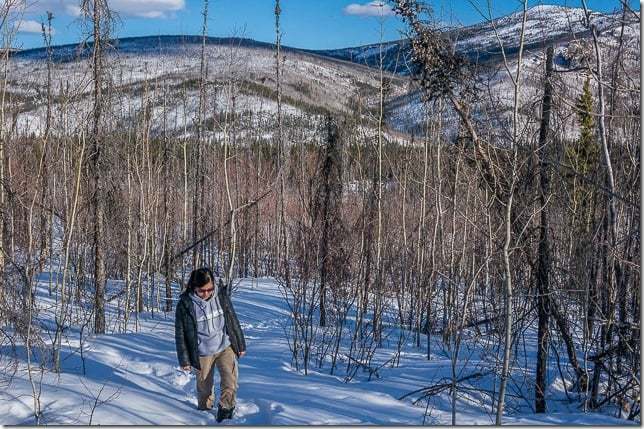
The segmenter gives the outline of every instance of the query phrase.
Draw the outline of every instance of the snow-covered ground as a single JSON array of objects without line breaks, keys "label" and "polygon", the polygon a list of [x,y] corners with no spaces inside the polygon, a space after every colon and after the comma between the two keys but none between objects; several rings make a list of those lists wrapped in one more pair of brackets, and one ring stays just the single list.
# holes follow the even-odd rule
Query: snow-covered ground
[{"label": "snow-covered ground", "polygon": [[[400,400],[407,393],[439,382],[450,375],[450,354],[440,344],[440,335],[432,337],[431,360],[426,359],[423,336],[419,350],[408,337],[404,340],[399,364],[396,368],[386,363],[395,353],[399,331],[394,330],[373,358],[374,366],[381,366],[376,377],[360,372],[347,383],[343,374],[329,375],[329,365],[311,369],[306,376],[291,365],[291,355],[285,335],[289,313],[280,289],[274,279],[242,280],[233,295],[233,301],[246,336],[248,352],[239,362],[240,378],[236,413],[233,420],[224,424],[247,425],[369,424],[408,425],[451,423],[451,404],[447,393],[436,396],[432,401],[413,404],[414,396]],[[138,332],[131,331],[90,337],[84,343],[82,360],[80,355],[78,330],[69,331],[63,344],[61,375],[45,371],[42,380],[41,399],[43,424],[162,425],[198,425],[215,423],[215,414],[196,410],[195,375],[179,371],[174,344],[174,314],[157,313],[140,318]],[[547,415],[531,413],[529,399],[512,399],[520,383],[509,385],[508,414],[503,423],[518,424],[579,424],[610,425],[630,423],[604,414],[581,412],[578,401],[568,402],[562,392],[553,363]],[[0,374],[0,425],[34,424],[32,390],[26,374],[25,346],[15,344],[20,363],[13,376],[3,364]],[[489,400],[476,401],[477,393],[459,395],[456,414],[457,424],[494,424],[494,414]],[[481,350],[464,347],[457,365],[460,376],[475,372],[480,363]],[[47,292],[48,274],[42,274],[38,290],[40,309],[38,319],[41,324],[51,323],[51,315],[47,310],[53,303]],[[482,389],[489,389],[494,376],[487,376],[471,383]],[[114,327],[116,313],[114,306],[108,306],[108,326]],[[534,348],[529,339],[522,349],[530,361]],[[529,361],[526,368],[516,368],[518,381],[523,373],[534,374]],[[10,345],[3,345],[2,358],[7,359],[13,349]],[[34,371],[35,382],[39,382],[40,372]]]}]

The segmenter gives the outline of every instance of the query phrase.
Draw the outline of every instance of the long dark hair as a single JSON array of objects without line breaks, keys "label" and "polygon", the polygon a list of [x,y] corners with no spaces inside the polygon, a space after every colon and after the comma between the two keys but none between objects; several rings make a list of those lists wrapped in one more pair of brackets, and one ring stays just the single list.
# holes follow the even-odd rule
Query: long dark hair
[{"label": "long dark hair", "polygon": [[199,288],[205,285],[211,281],[215,287],[216,286],[214,276],[210,268],[206,267],[202,267],[192,271],[188,282],[187,287],[190,290],[194,290],[195,288]]}]

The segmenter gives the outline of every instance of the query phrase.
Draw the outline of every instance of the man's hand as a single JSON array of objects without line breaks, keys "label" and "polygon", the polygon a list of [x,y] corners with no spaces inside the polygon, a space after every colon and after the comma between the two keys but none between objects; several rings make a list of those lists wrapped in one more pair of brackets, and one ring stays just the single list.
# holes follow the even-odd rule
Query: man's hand
[{"label": "man's hand", "polygon": [[240,352],[239,356],[240,358],[244,356],[245,356],[246,352],[245,351],[241,351],[243,352]]}]

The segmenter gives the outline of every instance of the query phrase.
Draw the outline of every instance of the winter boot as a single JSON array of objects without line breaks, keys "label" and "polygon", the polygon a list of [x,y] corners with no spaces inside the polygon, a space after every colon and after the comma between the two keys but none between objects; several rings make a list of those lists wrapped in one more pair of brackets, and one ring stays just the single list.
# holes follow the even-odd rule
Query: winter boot
[{"label": "winter boot", "polygon": [[218,408],[216,420],[219,423],[224,420],[227,419],[232,419],[235,406],[229,409],[225,409],[220,406]]}]

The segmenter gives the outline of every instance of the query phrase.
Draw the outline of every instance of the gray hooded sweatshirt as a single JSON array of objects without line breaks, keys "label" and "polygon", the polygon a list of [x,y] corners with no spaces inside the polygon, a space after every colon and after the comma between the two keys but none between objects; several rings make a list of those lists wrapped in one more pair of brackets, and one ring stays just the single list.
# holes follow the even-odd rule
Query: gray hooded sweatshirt
[{"label": "gray hooded sweatshirt", "polygon": [[198,352],[200,356],[209,356],[220,352],[230,345],[230,341],[225,331],[225,323],[224,314],[219,301],[217,294],[213,293],[206,301],[202,299],[194,293],[189,293],[194,306],[197,324]]}]

